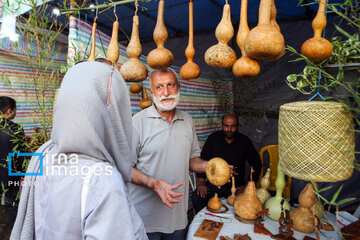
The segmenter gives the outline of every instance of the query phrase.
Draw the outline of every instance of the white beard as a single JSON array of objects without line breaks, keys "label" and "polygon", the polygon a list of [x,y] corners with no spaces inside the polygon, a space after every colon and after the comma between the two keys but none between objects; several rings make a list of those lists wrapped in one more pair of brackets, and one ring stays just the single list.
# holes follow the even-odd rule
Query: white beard
[{"label": "white beard", "polygon": [[[154,103],[159,110],[164,112],[174,110],[177,105],[179,102],[180,96],[180,92],[175,93],[177,94],[166,96],[168,97],[163,96],[159,98],[160,97],[155,96],[155,94],[153,94],[153,99]],[[174,99],[174,102],[164,103],[160,101],[165,100],[166,100],[169,99]]]}]

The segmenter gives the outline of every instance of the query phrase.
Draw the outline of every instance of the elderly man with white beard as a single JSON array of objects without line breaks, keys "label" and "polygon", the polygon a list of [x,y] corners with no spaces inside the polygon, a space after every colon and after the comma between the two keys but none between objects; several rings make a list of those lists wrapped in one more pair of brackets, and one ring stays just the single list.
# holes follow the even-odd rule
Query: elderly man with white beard
[{"label": "elderly man with white beard", "polygon": [[133,164],[131,182],[129,188],[130,198],[144,223],[149,239],[167,239],[171,240],[186,239],[186,234],[189,184],[188,177],[189,169],[195,172],[205,172],[207,162],[199,158],[200,150],[192,118],[189,114],[176,108],[180,98],[179,83],[175,72],[169,69],[154,70],[150,75],[150,93],[155,101],[152,106],[138,113],[133,116]]}]

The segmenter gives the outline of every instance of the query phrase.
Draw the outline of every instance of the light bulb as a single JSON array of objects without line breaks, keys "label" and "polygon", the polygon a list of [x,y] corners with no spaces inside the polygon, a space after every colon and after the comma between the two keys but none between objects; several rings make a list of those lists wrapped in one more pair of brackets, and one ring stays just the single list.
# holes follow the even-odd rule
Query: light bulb
[{"label": "light bulb", "polygon": [[54,8],[53,11],[54,16],[56,17],[60,15],[60,10],[58,8]]}]

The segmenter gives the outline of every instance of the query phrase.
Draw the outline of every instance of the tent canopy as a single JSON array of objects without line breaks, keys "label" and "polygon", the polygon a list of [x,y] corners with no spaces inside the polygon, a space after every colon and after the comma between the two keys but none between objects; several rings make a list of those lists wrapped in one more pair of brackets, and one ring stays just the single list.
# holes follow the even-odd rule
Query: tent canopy
[{"label": "tent canopy", "polygon": [[[200,32],[215,29],[221,19],[222,13],[222,9],[226,0],[193,0],[194,8],[194,32]],[[166,27],[170,37],[175,37],[188,34],[188,6],[189,0],[165,0],[165,10],[164,15]],[[312,19],[316,13],[318,8],[318,4],[310,4],[308,3],[316,3],[315,0],[305,0],[301,3],[310,5],[303,6],[299,6],[300,0],[275,0],[275,4],[277,9],[277,21],[293,19]],[[140,20],[140,39],[145,40],[151,39],[156,22],[158,5],[159,0],[152,0],[148,2],[139,2],[139,8],[138,13]],[[116,12],[120,23],[120,27],[124,32],[119,31],[119,40],[127,40],[127,36],[131,36],[132,18],[134,14],[135,7],[134,3],[123,4],[116,6]],[[114,18],[113,7],[99,14],[97,22],[99,29],[110,35]],[[249,24],[258,22],[258,11],[260,0],[252,0],[248,2],[248,20]],[[228,0],[231,10],[231,14],[233,26],[237,28],[239,21],[241,0]],[[88,10],[79,12],[78,17],[92,24],[95,15],[95,11]],[[89,7],[90,4],[101,4],[108,3],[108,0],[91,0],[83,7]],[[53,4],[63,5],[63,0],[55,0]],[[328,0],[328,4],[343,2],[339,0]],[[103,9],[99,9],[101,12]]]}]

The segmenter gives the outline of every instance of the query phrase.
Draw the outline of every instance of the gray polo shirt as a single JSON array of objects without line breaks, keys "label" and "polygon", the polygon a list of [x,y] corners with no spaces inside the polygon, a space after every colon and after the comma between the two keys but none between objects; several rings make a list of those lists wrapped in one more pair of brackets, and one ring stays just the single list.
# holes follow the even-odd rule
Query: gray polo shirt
[{"label": "gray polo shirt", "polygon": [[150,176],[161,179],[173,185],[183,182],[185,183],[174,192],[185,192],[185,196],[179,198],[182,202],[174,205],[172,209],[163,204],[161,200],[154,191],[145,187],[134,184],[129,185],[130,198],[143,221],[147,232],[156,232],[171,233],[176,230],[184,229],[187,224],[188,196],[189,183],[188,179],[189,169],[189,159],[200,156],[200,150],[192,118],[189,114],[180,110],[176,109],[175,116],[171,124],[163,117],[159,114],[154,105],[133,115],[133,151],[134,155],[133,160],[133,164],[137,169]]}]

